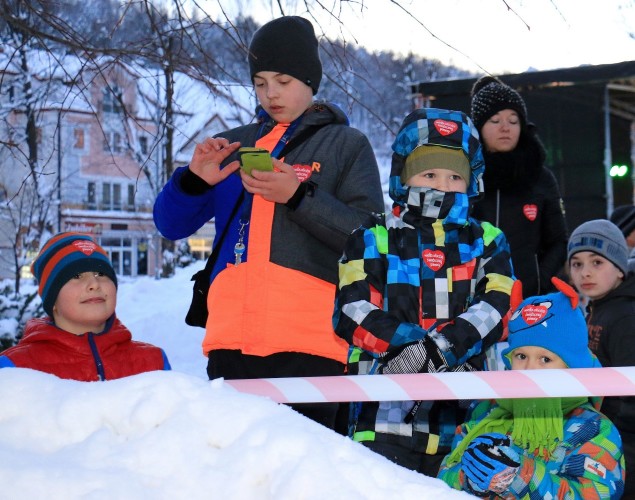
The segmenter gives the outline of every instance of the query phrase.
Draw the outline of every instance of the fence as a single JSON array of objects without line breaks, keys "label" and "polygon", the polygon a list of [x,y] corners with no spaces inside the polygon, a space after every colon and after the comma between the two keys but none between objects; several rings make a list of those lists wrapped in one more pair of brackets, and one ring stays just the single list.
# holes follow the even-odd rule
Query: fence
[{"label": "fence", "polygon": [[546,397],[615,396],[635,395],[635,366],[607,368],[526,370],[453,373],[343,376],[228,380],[224,382],[241,392],[267,397],[278,403],[311,403],[320,402],[426,400],[459,400]]}]

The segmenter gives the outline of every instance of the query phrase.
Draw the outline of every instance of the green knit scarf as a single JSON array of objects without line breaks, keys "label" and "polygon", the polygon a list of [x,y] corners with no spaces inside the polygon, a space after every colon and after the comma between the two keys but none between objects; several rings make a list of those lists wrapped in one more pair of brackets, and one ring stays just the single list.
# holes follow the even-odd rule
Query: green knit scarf
[{"label": "green knit scarf", "polygon": [[447,462],[448,467],[460,461],[465,450],[471,441],[479,435],[491,433],[511,434],[512,441],[517,445],[532,453],[536,450],[541,454],[545,453],[549,454],[554,451],[558,443],[562,441],[564,424],[562,417],[586,402],[588,398],[577,398],[569,397],[562,398],[500,399],[487,416],[468,429],[468,433],[450,455]]}]

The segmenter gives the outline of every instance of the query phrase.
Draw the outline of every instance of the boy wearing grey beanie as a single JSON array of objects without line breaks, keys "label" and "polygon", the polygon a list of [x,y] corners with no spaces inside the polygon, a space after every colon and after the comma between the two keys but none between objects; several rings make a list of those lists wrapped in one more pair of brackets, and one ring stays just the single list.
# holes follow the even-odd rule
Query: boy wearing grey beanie
[{"label": "boy wearing grey beanie", "polygon": [[[635,366],[635,274],[628,272],[628,248],[622,230],[608,220],[598,219],[583,223],[572,233],[568,243],[568,255],[569,269],[572,281],[578,292],[589,298],[586,320],[589,336],[589,347],[604,367]],[[604,397],[602,404],[601,411],[614,422],[622,437],[625,460],[627,464],[635,464],[635,397]],[[624,498],[635,498],[635,474],[627,474],[624,494]]]}]

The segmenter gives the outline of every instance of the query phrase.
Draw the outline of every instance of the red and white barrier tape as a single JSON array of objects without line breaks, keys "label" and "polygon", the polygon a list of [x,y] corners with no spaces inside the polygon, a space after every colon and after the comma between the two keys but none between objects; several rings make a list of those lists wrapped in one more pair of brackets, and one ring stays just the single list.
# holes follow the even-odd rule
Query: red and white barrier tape
[{"label": "red and white barrier tape", "polygon": [[278,403],[301,403],[363,401],[486,399],[510,398],[602,396],[612,396],[635,395],[635,367],[547,370],[525,370],[455,373],[347,376],[228,380],[224,382],[241,392],[267,397]]}]

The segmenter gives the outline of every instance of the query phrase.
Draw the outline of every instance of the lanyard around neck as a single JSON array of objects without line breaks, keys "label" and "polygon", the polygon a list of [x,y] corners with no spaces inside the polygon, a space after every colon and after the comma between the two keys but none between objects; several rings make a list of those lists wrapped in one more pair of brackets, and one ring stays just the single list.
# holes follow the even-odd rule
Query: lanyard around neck
[{"label": "lanyard around neck", "polygon": [[[241,210],[241,215],[239,221],[240,226],[239,231],[239,237],[234,249],[235,257],[236,266],[242,262],[243,255],[246,249],[244,242],[245,231],[250,222],[253,199],[253,195],[248,193],[243,202]],[[289,142],[293,134],[301,121],[302,115],[291,122],[273,148],[271,152],[272,157],[277,158]],[[264,130],[265,123],[263,123],[258,133],[258,137],[261,137]]]},{"label": "lanyard around neck", "polygon": [[[293,134],[297,128],[302,119],[302,114],[301,116],[292,121],[274,147],[271,151],[271,156],[277,159],[284,148],[290,140]],[[263,135],[264,128],[267,123],[263,123],[258,133],[258,138],[261,138]]]}]

